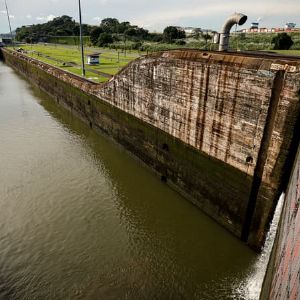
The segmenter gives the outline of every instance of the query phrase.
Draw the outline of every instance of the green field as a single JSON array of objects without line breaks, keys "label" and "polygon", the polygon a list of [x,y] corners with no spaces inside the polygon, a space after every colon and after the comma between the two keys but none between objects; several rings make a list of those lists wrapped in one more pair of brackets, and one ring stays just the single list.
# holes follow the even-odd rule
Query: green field
[{"label": "green field", "polygon": [[[80,43],[80,41],[79,36],[51,36],[53,37],[48,37],[47,40],[48,43],[58,44],[69,45],[79,45]],[[88,36],[83,36],[83,43],[86,45],[90,44],[90,37]]]},{"label": "green field", "polygon": [[[74,46],[70,46],[42,44],[35,44],[33,45],[23,45],[22,48],[26,51],[26,55],[40,60],[47,63],[66,70],[77,75],[81,75],[81,53],[78,47]],[[87,47],[85,50],[85,55],[100,51],[100,65],[94,66],[86,65],[87,70],[86,77],[91,80],[98,82],[104,82],[109,80],[109,76],[114,75],[131,61],[140,56],[139,52],[118,52],[118,51],[101,48],[91,48]],[[98,74],[93,73],[93,71],[105,73],[108,77]]]},{"label": "green field", "polygon": [[289,55],[296,56],[300,56],[300,50],[271,50],[273,51],[280,54]]},{"label": "green field", "polygon": [[[274,44],[272,44],[273,38],[277,36],[278,33],[236,33],[232,32],[230,39],[230,49],[249,50],[254,50],[258,51],[263,50],[273,50]],[[290,35],[294,43],[290,50],[300,50],[300,32],[292,32],[288,35]]]}]

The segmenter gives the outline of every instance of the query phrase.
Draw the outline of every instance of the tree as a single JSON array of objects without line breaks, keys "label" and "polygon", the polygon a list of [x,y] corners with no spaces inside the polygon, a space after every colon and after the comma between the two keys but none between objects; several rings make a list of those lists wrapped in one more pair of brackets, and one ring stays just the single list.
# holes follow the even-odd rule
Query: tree
[{"label": "tree", "polygon": [[207,42],[207,41],[212,39],[212,36],[206,33],[207,34],[202,34],[203,39]]},{"label": "tree", "polygon": [[163,34],[159,33],[149,33],[148,38],[148,40],[155,42],[162,42],[164,38]]},{"label": "tree", "polygon": [[131,27],[130,22],[121,22],[118,26],[118,33],[122,34]]},{"label": "tree", "polygon": [[186,45],[186,42],[183,40],[178,40],[177,39],[176,44],[181,46]]},{"label": "tree", "polygon": [[100,34],[97,45],[101,47],[106,46],[109,44],[113,43],[114,39],[113,39],[112,35],[106,32],[104,32]]},{"label": "tree", "polygon": [[98,41],[100,34],[104,32],[103,31],[101,27],[96,27],[93,29],[92,30],[90,34],[90,40],[93,45],[96,45]]},{"label": "tree", "polygon": [[202,32],[200,28],[196,28],[194,31],[192,36],[196,39],[200,39]]},{"label": "tree", "polygon": [[[16,39],[23,42],[27,38],[32,38],[36,41],[42,40],[47,37],[55,35],[64,36],[79,36],[79,24],[74,21],[71,17],[65,15],[60,17],[54,18],[53,20],[43,24],[39,24],[28,26],[24,26],[16,29]],[[92,30],[92,26],[83,24],[83,35],[90,35],[90,31]]]},{"label": "tree", "polygon": [[128,29],[123,33],[127,36],[135,36],[137,33],[135,28],[131,27],[131,28]]},{"label": "tree", "polygon": [[294,43],[291,37],[291,36],[284,32],[285,33],[279,33],[277,36],[273,37],[272,42],[274,45],[273,49],[276,50],[286,50],[290,49],[290,48]]},{"label": "tree", "polygon": [[175,39],[182,39],[186,37],[185,32],[182,30],[181,30],[174,26],[169,26],[165,28],[163,34],[164,40],[169,43],[173,43]]},{"label": "tree", "polygon": [[106,18],[102,20],[100,26],[103,30],[103,32],[112,33],[117,33],[118,31],[119,22],[118,19],[114,18]]}]

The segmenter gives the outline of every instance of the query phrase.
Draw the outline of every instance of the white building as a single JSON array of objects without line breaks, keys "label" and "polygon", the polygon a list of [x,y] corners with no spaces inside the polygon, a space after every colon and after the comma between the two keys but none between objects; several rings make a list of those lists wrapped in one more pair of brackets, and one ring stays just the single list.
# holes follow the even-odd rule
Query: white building
[{"label": "white building", "polygon": [[90,65],[99,65],[100,63],[100,54],[102,53],[95,53],[87,55],[87,64]]},{"label": "white building", "polygon": [[178,30],[181,30],[185,32],[186,36],[190,36],[200,32],[202,32],[201,29],[202,28],[188,27],[177,27]]}]

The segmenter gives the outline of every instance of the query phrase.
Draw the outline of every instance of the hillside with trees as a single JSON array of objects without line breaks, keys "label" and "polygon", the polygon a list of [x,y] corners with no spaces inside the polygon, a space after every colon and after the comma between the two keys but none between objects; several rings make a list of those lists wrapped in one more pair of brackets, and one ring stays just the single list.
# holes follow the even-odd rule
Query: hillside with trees
[{"label": "hillside with trees", "polygon": [[[47,41],[47,38],[53,36],[79,36],[79,23],[75,22],[71,17],[65,15],[60,17],[54,18],[53,20],[43,24],[39,24],[27,26],[23,26],[16,29],[16,38],[18,41],[33,42],[33,43],[41,41]],[[93,28],[91,25],[83,24],[83,35],[89,36]]]},{"label": "hillside with trees", "polygon": [[100,26],[95,26],[92,30],[90,36],[90,40],[92,45],[99,46],[106,46],[113,43],[127,40],[136,41],[136,42],[144,40],[151,40],[151,34],[146,30],[137,26],[129,24],[131,22],[121,22],[114,18],[106,18],[101,21]]},{"label": "hillside with trees", "polygon": [[[110,46],[120,48],[126,47],[126,43],[131,46],[129,48],[138,49],[144,42],[165,43],[175,43],[180,39],[185,38],[185,33],[176,27],[170,26],[165,29],[163,34],[159,33],[151,33],[147,30],[138,26],[130,24],[130,22],[121,22],[115,18],[104,18],[98,26],[94,26],[83,24],[83,36],[90,36],[90,44],[94,46]],[[74,41],[73,37],[79,37],[79,23],[75,22],[71,17],[64,15],[46,23],[19,27],[16,31],[16,40],[29,43],[63,41],[58,37],[71,37],[70,42]]]}]

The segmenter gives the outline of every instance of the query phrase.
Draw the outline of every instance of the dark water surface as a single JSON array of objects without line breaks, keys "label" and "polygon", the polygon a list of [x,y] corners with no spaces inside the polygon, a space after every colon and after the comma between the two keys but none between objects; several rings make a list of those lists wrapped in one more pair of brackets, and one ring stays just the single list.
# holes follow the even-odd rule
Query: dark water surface
[{"label": "dark water surface", "polygon": [[43,93],[35,89],[6,66],[0,62],[0,299],[255,299],[248,280],[255,282],[255,265],[259,257],[229,233],[180,196],[165,185],[151,172],[110,140],[97,134],[67,111],[57,105]]}]

